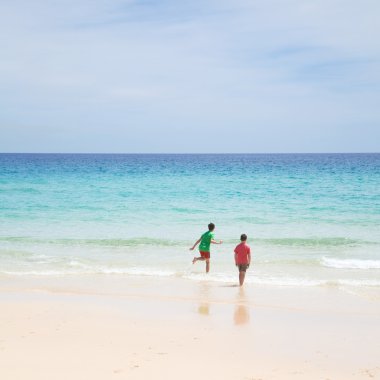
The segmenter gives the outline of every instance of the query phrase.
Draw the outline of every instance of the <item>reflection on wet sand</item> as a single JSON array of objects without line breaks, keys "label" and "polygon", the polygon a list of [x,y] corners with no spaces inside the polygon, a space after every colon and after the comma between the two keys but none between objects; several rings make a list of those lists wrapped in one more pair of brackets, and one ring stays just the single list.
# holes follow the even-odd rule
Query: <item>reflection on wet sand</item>
[{"label": "reflection on wet sand", "polygon": [[[241,325],[248,324],[250,320],[250,317],[248,304],[248,300],[243,287],[239,287],[237,290],[236,296],[234,304],[235,308],[233,316],[233,320],[235,325]],[[210,306],[212,302],[210,302],[210,294],[212,287],[207,283],[202,283],[199,287],[199,299],[200,301],[197,310],[198,314],[205,316],[209,316],[211,313]],[[228,304],[233,300],[229,299],[226,304]],[[228,287],[236,288],[237,286],[233,285]]]},{"label": "reflection on wet sand", "polygon": [[243,325],[249,323],[250,318],[249,309],[246,305],[246,297],[244,292],[244,288],[239,288],[239,292],[237,296],[237,301],[235,310],[234,315],[234,321],[235,325]]},{"label": "reflection on wet sand", "polygon": [[199,305],[198,309],[198,313],[202,315],[209,315],[210,311],[209,304],[207,303],[203,303]]},{"label": "reflection on wet sand", "polygon": [[200,287],[200,296],[201,302],[198,308],[198,313],[205,316],[209,316],[210,312],[209,293],[210,289],[209,285],[205,283],[202,283]]}]

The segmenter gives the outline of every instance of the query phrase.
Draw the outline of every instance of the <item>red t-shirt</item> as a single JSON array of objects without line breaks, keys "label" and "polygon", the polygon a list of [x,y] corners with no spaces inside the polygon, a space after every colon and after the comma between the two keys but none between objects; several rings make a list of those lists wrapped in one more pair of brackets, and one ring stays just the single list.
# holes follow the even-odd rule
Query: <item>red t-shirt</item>
[{"label": "red t-shirt", "polygon": [[244,241],[236,246],[234,252],[235,252],[237,256],[236,260],[237,264],[248,264],[248,254],[250,254],[250,248]]}]

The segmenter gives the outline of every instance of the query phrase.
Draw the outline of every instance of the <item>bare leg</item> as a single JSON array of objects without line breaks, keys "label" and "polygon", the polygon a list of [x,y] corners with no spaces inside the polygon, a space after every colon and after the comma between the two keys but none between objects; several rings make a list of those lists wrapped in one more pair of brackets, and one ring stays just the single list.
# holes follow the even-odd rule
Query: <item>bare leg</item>
[{"label": "bare leg", "polygon": [[239,280],[240,286],[242,286],[244,282],[245,277],[245,273],[244,271],[240,271],[239,274]]},{"label": "bare leg", "polygon": [[210,269],[210,263],[209,259],[207,259],[203,257],[194,257],[192,262],[193,264],[197,261],[206,261],[206,273],[208,273]]},{"label": "bare leg", "polygon": [[210,260],[208,259],[206,259],[206,273],[208,273],[210,269]]}]

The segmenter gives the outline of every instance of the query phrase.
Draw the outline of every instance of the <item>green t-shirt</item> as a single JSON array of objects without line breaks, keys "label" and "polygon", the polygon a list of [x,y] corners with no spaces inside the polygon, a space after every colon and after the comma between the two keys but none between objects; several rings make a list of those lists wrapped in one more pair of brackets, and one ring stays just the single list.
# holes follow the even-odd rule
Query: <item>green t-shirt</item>
[{"label": "green t-shirt", "polygon": [[210,231],[206,231],[201,237],[201,241],[199,247],[199,251],[206,252],[210,252],[210,248],[211,240],[214,239],[214,233]]}]

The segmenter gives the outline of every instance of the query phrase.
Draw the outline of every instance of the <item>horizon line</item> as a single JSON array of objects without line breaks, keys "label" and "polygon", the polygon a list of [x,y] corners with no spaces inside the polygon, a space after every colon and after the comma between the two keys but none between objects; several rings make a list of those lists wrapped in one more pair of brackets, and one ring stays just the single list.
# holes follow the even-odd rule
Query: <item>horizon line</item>
[{"label": "horizon line", "polygon": [[91,155],[95,154],[104,155],[266,155],[270,154],[274,155],[277,154],[281,155],[294,154],[304,155],[309,154],[314,154],[318,155],[325,154],[380,154],[380,152],[367,152],[356,152],[0,152],[0,155],[11,154],[27,154],[64,155],[70,154],[75,155]]}]

